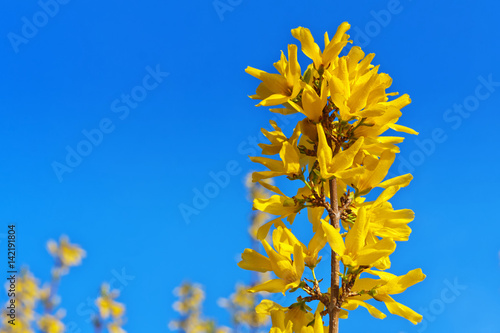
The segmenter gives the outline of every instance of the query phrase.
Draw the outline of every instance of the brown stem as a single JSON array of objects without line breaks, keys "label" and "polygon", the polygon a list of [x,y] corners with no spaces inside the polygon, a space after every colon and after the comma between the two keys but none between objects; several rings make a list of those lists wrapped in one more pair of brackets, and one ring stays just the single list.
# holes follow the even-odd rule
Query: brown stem
[{"label": "brown stem", "polygon": [[[340,264],[335,252],[332,249],[331,254],[331,299],[329,311],[329,333],[339,333],[339,318],[340,308],[338,304],[340,279],[339,281]],[[334,228],[339,229],[341,224],[339,222],[340,216],[338,204],[337,181],[335,178],[329,181],[330,193],[330,206],[334,212],[330,218],[330,223]]]}]

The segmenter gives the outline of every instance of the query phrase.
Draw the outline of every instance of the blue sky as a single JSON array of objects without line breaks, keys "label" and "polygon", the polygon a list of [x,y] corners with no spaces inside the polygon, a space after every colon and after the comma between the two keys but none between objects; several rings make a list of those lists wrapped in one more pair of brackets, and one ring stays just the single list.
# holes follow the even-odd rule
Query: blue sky
[{"label": "blue sky", "polygon": [[[428,278],[396,298],[418,311],[426,311],[424,323],[417,327],[394,315],[382,320],[372,318],[362,309],[352,312],[353,319],[341,322],[341,330],[355,332],[500,332],[497,316],[500,308],[499,220],[493,211],[499,199],[498,153],[494,133],[498,133],[500,97],[500,26],[497,2],[408,0],[332,2],[223,0],[190,2],[142,1],[43,1],[5,2],[0,15],[0,47],[3,60],[0,65],[0,129],[2,151],[0,166],[0,221],[18,224],[19,260],[46,282],[52,259],[44,251],[46,240],[65,234],[87,250],[87,259],[64,280],[60,290],[67,323],[74,322],[74,332],[92,332],[86,321],[87,298],[94,298],[101,282],[115,280],[127,305],[128,332],[168,332],[167,323],[174,318],[172,289],[186,278],[203,284],[206,289],[205,313],[228,325],[228,315],[216,305],[217,298],[231,294],[234,283],[249,280],[249,273],[236,268],[237,257],[249,243],[246,231],[250,207],[242,180],[253,167],[246,156],[252,154],[261,129],[273,115],[246,96],[254,93],[258,81],[243,72],[248,65],[269,71],[293,39],[289,30],[298,26],[308,27],[319,41],[326,30],[332,34],[343,20],[351,23],[351,38],[367,52],[377,53],[374,62],[393,77],[393,90],[410,94],[413,101],[399,122],[420,131],[420,136],[405,139],[391,174],[412,172],[415,180],[392,200],[396,208],[412,208],[416,214],[410,241],[400,245],[392,257],[394,273],[401,274],[420,266]],[[229,183],[220,185],[206,202],[198,202],[196,215],[182,216],[180,207],[193,205],[193,199],[222,171],[230,172]],[[306,228],[307,221],[298,219],[296,229]],[[292,126],[279,117],[282,127],[289,132]]]}]

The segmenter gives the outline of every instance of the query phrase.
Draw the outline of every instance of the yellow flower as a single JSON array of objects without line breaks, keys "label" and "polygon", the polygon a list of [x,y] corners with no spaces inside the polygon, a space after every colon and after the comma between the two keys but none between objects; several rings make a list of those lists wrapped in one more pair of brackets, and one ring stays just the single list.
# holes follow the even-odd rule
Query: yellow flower
[{"label": "yellow flower", "polygon": [[126,331],[122,328],[121,327],[121,323],[117,322],[112,322],[107,325],[109,332],[110,333],[126,333]]},{"label": "yellow flower", "polygon": [[258,327],[266,325],[268,321],[268,318],[265,314],[257,313],[255,308],[255,304],[257,300],[256,295],[248,292],[248,286],[240,284],[237,284],[235,293],[232,294],[229,299],[218,299],[219,306],[226,308],[231,313],[233,321],[238,324],[245,324],[251,327]]},{"label": "yellow flower", "polygon": [[323,333],[328,332],[328,326],[324,326],[324,324],[321,316],[320,311],[317,310],[314,319],[314,325],[312,326],[303,326],[300,332],[303,333]]},{"label": "yellow flower", "polygon": [[46,314],[42,316],[38,322],[39,329],[46,333],[63,333],[65,329],[65,325],[60,321],[60,319],[55,316],[49,315],[50,314]]},{"label": "yellow flower", "polygon": [[59,244],[53,240],[49,240],[47,244],[48,252],[54,257],[58,259],[63,267],[77,266],[81,264],[81,260],[86,256],[86,252],[76,244],[70,244],[68,236],[61,236],[60,239]]},{"label": "yellow flower", "polygon": [[257,89],[256,95],[250,96],[253,99],[263,100],[256,106],[264,105],[265,106],[279,105],[287,102],[288,100],[297,96],[302,86],[300,82],[301,69],[297,59],[297,46],[292,44],[288,46],[288,53],[289,59],[287,61],[283,54],[283,52],[279,62],[275,63],[275,66],[281,74],[271,74],[251,67],[247,67],[246,72],[251,75],[261,80],[262,82]]},{"label": "yellow flower", "polygon": [[244,269],[262,272],[269,271],[273,271],[278,278],[270,280],[249,289],[252,292],[264,291],[271,292],[281,292],[284,294],[286,290],[295,288],[299,286],[304,269],[304,257],[301,245],[294,245],[293,250],[293,260],[288,252],[284,250],[281,243],[275,244],[275,247],[281,249],[283,252],[276,252],[269,244],[266,240],[261,240],[268,257],[261,255],[255,251],[247,248],[242,255],[242,261],[238,263],[238,266]]},{"label": "yellow flower", "polygon": [[399,186],[395,185],[387,187],[379,196],[376,201],[357,204],[358,208],[365,207],[370,226],[369,233],[373,234],[374,236],[391,238],[396,241],[407,241],[412,230],[406,225],[414,219],[414,212],[409,209],[394,210],[388,201],[400,188],[408,184],[412,177],[410,174],[394,178],[379,185],[385,186],[388,184],[395,184],[398,178],[399,180],[406,179],[406,183],[398,182]]},{"label": "yellow flower", "polygon": [[299,245],[303,251],[304,261],[306,266],[313,268],[318,264],[322,257],[318,258],[319,250],[320,252],[327,243],[326,237],[322,229],[317,231],[309,243],[307,247],[295,237],[289,228],[277,227],[272,236],[273,243],[278,253],[289,256],[294,253],[294,249],[295,245]]},{"label": "yellow flower", "polygon": [[301,48],[304,54],[313,60],[315,68],[318,69],[322,66],[326,69],[330,64],[330,62],[336,58],[340,53],[342,49],[349,41],[349,35],[344,33],[351,27],[347,22],[343,22],[338,28],[336,33],[330,42],[327,32],[324,37],[325,43],[325,48],[322,53],[319,46],[315,43],[311,33],[308,28],[299,27],[292,30],[292,35],[301,42]]},{"label": "yellow flower", "polygon": [[321,88],[320,97],[316,92],[310,85],[306,85],[303,90],[302,94],[301,105],[298,104],[290,100],[288,103],[295,109],[299,112],[305,115],[314,122],[318,122],[323,114],[323,110],[327,103],[328,94],[326,81],[323,81]]},{"label": "yellow flower", "polygon": [[[254,209],[273,215],[278,215],[278,217],[262,225],[257,232],[257,238],[260,240],[264,239],[267,235],[272,225],[276,227],[285,227],[285,224],[280,220],[286,217],[288,222],[293,223],[294,220],[297,213],[304,208],[303,204],[285,195],[275,186],[261,182],[258,182],[263,186],[269,190],[278,194],[265,199],[256,198],[254,201]],[[299,189],[295,197],[299,198],[310,195],[311,191],[306,187]]]},{"label": "yellow flower", "polygon": [[270,120],[271,125],[275,131],[270,132],[263,128],[261,130],[264,135],[270,142],[270,144],[266,144],[260,143],[259,145],[262,149],[262,155],[274,155],[280,153],[281,149],[282,149],[283,143],[288,141],[288,138],[283,134],[282,129],[278,127],[276,122],[274,120]]},{"label": "yellow flower", "polygon": [[249,157],[254,162],[260,163],[267,167],[270,171],[254,172],[252,176],[253,181],[256,182],[263,179],[285,175],[290,176],[295,176],[301,173],[300,154],[297,143],[301,133],[300,126],[297,126],[291,138],[280,143],[281,146],[279,152],[280,160],[276,160],[263,157]]},{"label": "yellow flower", "polygon": [[38,280],[34,277],[32,273],[28,271],[22,271],[22,272],[17,282],[18,299],[26,306],[33,307],[39,298],[40,289],[38,285],[39,284]]},{"label": "yellow flower", "polygon": [[381,155],[379,159],[371,155],[366,155],[363,164],[364,164],[362,172],[352,175],[348,175],[344,177],[343,181],[355,188],[358,195],[365,195],[375,187],[383,187],[379,185],[383,180],[387,174],[395,159],[395,153],[389,150],[385,150]]},{"label": "yellow flower", "polygon": [[[424,280],[426,276],[422,273],[421,269],[415,269],[402,276],[398,276],[385,272],[370,270],[364,272],[377,276],[381,279],[363,278],[357,280],[352,288],[352,292],[358,293],[363,292],[360,296],[356,296],[349,300],[347,304],[355,302],[358,303],[373,297],[378,301],[384,302],[389,312],[407,319],[415,325],[422,320],[422,316],[406,306],[395,301],[390,295],[402,293],[409,287]],[[372,315],[374,314],[370,311]]]},{"label": "yellow flower", "polygon": [[[16,317],[15,325],[6,324],[2,327],[0,327],[0,333],[35,333],[35,332],[28,321],[23,318],[23,316],[20,316]],[[9,316],[7,320],[3,319],[4,318],[1,319],[5,320],[4,323],[8,320],[11,320]]]},{"label": "yellow flower", "polygon": [[[323,325],[321,313],[333,316],[333,301],[342,302],[338,318],[347,318],[349,311],[363,306],[375,317],[383,319],[386,315],[366,301],[373,298],[384,303],[390,312],[404,317],[415,323],[422,319],[417,313],[392,299],[390,295],[399,293],[425,277],[419,269],[400,277],[382,271],[389,268],[391,264],[389,257],[395,250],[397,241],[407,241],[411,230],[408,226],[415,216],[410,209],[395,210],[389,201],[399,189],[408,185],[413,177],[409,174],[385,180],[399,150],[397,145],[403,141],[403,137],[386,135],[388,130],[413,134],[418,132],[397,123],[402,115],[401,109],[412,102],[407,94],[395,98],[399,93],[387,90],[392,86],[392,78],[371,63],[375,54],[366,54],[358,47],[352,47],[347,55],[340,57],[341,50],[349,43],[348,24],[342,22],[332,40],[325,34],[325,46],[323,50],[317,45],[308,29],[301,27],[292,30],[292,35],[300,41],[302,52],[313,61],[301,75],[296,46],[289,46],[288,59],[283,55],[275,66],[280,74],[271,74],[248,67],[247,72],[263,81],[252,98],[263,100],[259,105],[283,105],[285,108],[270,110],[284,114],[301,113],[306,117],[298,121],[292,137],[288,138],[273,120],[272,131],[262,130],[269,143],[260,145],[263,155],[280,155],[275,159],[264,157],[252,157],[251,161],[263,164],[268,170],[253,173],[252,180],[259,183],[273,194],[254,198],[254,209],[277,217],[259,226],[256,237],[262,241],[266,256],[250,249],[245,250],[238,265],[242,268],[259,272],[274,272],[277,278],[263,281],[248,291],[284,292],[301,288],[309,297],[297,297],[297,302],[286,308],[269,301],[263,301],[257,308],[257,312],[270,315],[273,323],[270,333],[324,333],[329,329]],[[344,267],[344,274],[332,263],[332,276],[340,275],[342,286],[332,285],[329,291],[321,293],[314,269],[320,261],[319,252],[327,243]],[[314,235],[306,247],[284,224],[292,224],[297,214],[305,207],[312,226]],[[294,196],[288,196],[278,187],[262,181],[279,176],[286,176],[291,180],[299,180],[306,184]],[[365,196],[376,187],[384,189],[375,201],[366,201]],[[306,265],[311,269],[314,280],[301,279]],[[305,303],[318,300],[319,304],[314,316]],[[340,223],[346,232],[342,234],[328,222]],[[364,272],[377,275],[379,279],[358,278]],[[272,226],[276,228],[272,234],[272,248],[266,239]],[[338,294],[336,301],[330,299]]]},{"label": "yellow flower", "polygon": [[409,95],[405,94],[393,100],[384,102],[379,102],[376,108],[380,111],[378,114],[374,114],[364,122],[367,126],[359,126],[355,131],[355,136],[375,137],[380,135],[389,129],[392,129],[399,132],[403,132],[415,135],[419,133],[407,127],[397,124],[396,123],[402,114],[400,110],[411,103]]},{"label": "yellow flower", "polygon": [[322,227],[326,234],[328,242],[333,251],[339,255],[345,265],[354,267],[363,266],[369,267],[376,266],[377,262],[387,256],[394,252],[396,245],[394,241],[390,238],[385,238],[370,244],[366,242],[369,229],[365,208],[361,208],[358,213],[358,216],[353,226],[348,232],[345,241],[345,245],[343,239],[338,230],[326,222],[322,222]]},{"label": "yellow flower", "polygon": [[352,146],[347,149],[340,151],[334,156],[332,151],[327,142],[326,136],[322,125],[317,123],[318,135],[318,160],[320,167],[321,177],[324,179],[329,179],[333,177],[340,178],[348,178],[363,172],[363,168],[348,169],[352,166],[355,157],[362,146],[364,141],[363,137],[359,138]]},{"label": "yellow flower", "polygon": [[118,291],[114,290],[115,291],[110,291],[110,286],[107,284],[103,284],[101,288],[101,296],[97,298],[96,303],[99,310],[100,315],[103,319],[107,319],[108,317],[119,318],[124,314],[125,310],[125,306],[118,302],[114,301],[115,298],[118,297]]},{"label": "yellow flower", "polygon": [[173,308],[178,312],[184,315],[192,311],[197,311],[206,296],[202,288],[199,284],[193,284],[188,282],[184,282],[181,286],[174,289],[174,294],[180,298],[180,300],[174,303]]},{"label": "yellow flower", "polygon": [[271,316],[272,324],[272,328],[282,330],[280,331],[285,331],[290,322],[291,323],[293,332],[299,332],[314,320],[314,315],[307,311],[311,309],[304,304],[295,304],[290,307],[284,307],[272,301],[265,299],[255,308],[256,312],[260,314]]},{"label": "yellow flower", "polygon": [[365,307],[373,317],[380,319],[384,319],[386,316],[385,314],[372,305],[361,300],[353,298],[350,298],[345,301],[344,302],[342,306],[343,309],[351,311],[357,309],[359,305],[360,306]]}]

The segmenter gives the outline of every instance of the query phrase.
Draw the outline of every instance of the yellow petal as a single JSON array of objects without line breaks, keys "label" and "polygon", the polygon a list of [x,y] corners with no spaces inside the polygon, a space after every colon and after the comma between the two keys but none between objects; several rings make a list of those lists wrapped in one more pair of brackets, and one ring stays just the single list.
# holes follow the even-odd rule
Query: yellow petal
[{"label": "yellow petal", "polygon": [[289,308],[285,307],[284,307],[279,304],[267,299],[263,299],[255,308],[255,312],[259,314],[265,314],[270,315],[274,312],[282,312],[287,310]]},{"label": "yellow petal", "polygon": [[289,44],[291,45],[288,45],[288,52],[289,60],[287,64],[286,73],[287,81],[289,86],[293,86],[300,77],[301,73],[301,69],[297,59],[297,46],[293,44]]},{"label": "yellow petal", "polygon": [[389,187],[382,192],[377,199],[373,204],[373,206],[376,206],[388,201],[389,200],[395,195],[400,188],[399,186],[393,186]]},{"label": "yellow petal", "polygon": [[321,225],[326,235],[327,239],[328,242],[332,250],[336,253],[341,256],[345,254],[346,250],[345,244],[343,239],[338,230],[336,229],[331,225],[324,221],[323,222],[322,220]]},{"label": "yellow petal", "polygon": [[319,46],[315,43],[311,33],[307,28],[300,27],[291,30],[293,36],[301,42],[301,49],[306,56],[313,60],[314,64],[318,69],[322,61],[321,56],[321,52]]},{"label": "yellow petal", "polygon": [[285,196],[281,190],[276,186],[269,184],[264,181],[258,181],[259,184],[268,190],[275,193],[280,195]]},{"label": "yellow petal", "polygon": [[278,253],[270,246],[266,240],[263,240],[262,243],[267,254],[271,262],[272,267],[275,274],[281,279],[286,279],[291,271],[292,273],[293,267],[290,259]]},{"label": "yellow petal", "polygon": [[266,238],[272,225],[285,227],[285,225],[281,220],[279,217],[277,218],[272,220],[266,223],[260,227],[259,228],[257,232],[257,238],[258,240],[262,240]]},{"label": "yellow petal", "polygon": [[412,129],[408,127],[397,124],[391,124],[387,125],[392,129],[399,132],[402,132],[415,135],[418,135],[419,133]]},{"label": "yellow petal", "polygon": [[359,266],[371,266],[375,264],[380,259],[389,255],[395,251],[396,245],[392,239],[388,238],[385,238],[374,244],[366,246],[359,252],[356,259]]},{"label": "yellow petal", "polygon": [[398,109],[400,109],[410,104],[411,102],[411,100],[408,94],[404,94],[396,99],[389,102],[388,103]]},{"label": "yellow petal", "polygon": [[360,149],[364,142],[364,137],[359,137],[354,144],[347,149],[341,151],[334,156],[332,162],[331,162],[333,166],[332,171],[335,172],[339,171],[343,171],[350,167],[353,164],[354,158]]},{"label": "yellow petal", "polygon": [[283,162],[280,160],[276,160],[264,157],[255,157],[251,156],[250,159],[253,162],[262,164],[272,171],[283,171]]},{"label": "yellow petal", "polygon": [[272,111],[270,112],[278,113],[284,115],[288,115],[297,113],[299,111],[287,108],[272,108],[268,110]]},{"label": "yellow petal", "polygon": [[300,280],[304,271],[305,267],[304,259],[303,254],[302,247],[299,245],[295,245],[294,248],[294,259],[293,264],[294,270],[299,280]]},{"label": "yellow petal", "polygon": [[322,125],[317,123],[318,137],[318,147],[317,154],[322,178],[327,179],[333,176],[333,174],[329,172],[329,165],[331,162],[333,157],[333,153],[327,142],[325,133]]},{"label": "yellow petal", "polygon": [[346,31],[350,29],[350,24],[344,21],[338,28],[335,35],[330,42],[326,46],[323,55],[322,60],[324,65],[327,67],[331,60],[339,55],[342,49],[347,43],[348,36],[345,35]]},{"label": "yellow petal", "polygon": [[385,285],[377,289],[377,292],[383,294],[398,294],[403,292],[409,287],[424,280],[426,276],[423,274],[420,268],[408,272],[407,274],[390,279]]},{"label": "yellow petal", "polygon": [[314,328],[314,333],[324,333],[324,326],[320,311],[316,311],[315,317]]},{"label": "yellow petal", "polygon": [[396,315],[403,317],[411,322],[416,325],[418,323],[424,318],[419,314],[414,311],[406,306],[402,304],[397,302],[388,295],[378,295],[374,298],[384,302],[389,312]]},{"label": "yellow petal", "polygon": [[313,227],[313,232],[316,232],[320,226],[321,218],[324,212],[324,208],[322,207],[308,207],[307,210],[308,215],[308,219],[311,223]]},{"label": "yellow petal", "polygon": [[272,271],[272,267],[270,259],[266,257],[252,249],[245,249],[242,255],[241,254],[242,260],[238,264],[239,267],[243,269],[255,271],[262,272]]},{"label": "yellow petal", "polygon": [[414,177],[410,174],[406,174],[404,175],[398,176],[385,181],[379,184],[378,183],[378,187],[384,188],[386,189],[391,186],[397,186],[404,187],[408,186],[411,181]]},{"label": "yellow petal", "polygon": [[115,318],[120,317],[124,314],[125,310],[125,306],[123,304],[116,302],[113,301],[110,305],[111,315]]},{"label": "yellow petal", "polygon": [[301,171],[299,162],[300,158],[300,153],[296,145],[293,145],[288,142],[284,142],[282,148],[280,152],[280,156],[283,164],[284,172],[289,175],[293,174],[297,174]]},{"label": "yellow petal", "polygon": [[271,74],[261,70],[251,67],[247,67],[245,70],[247,73],[261,80],[263,84],[267,87],[272,94],[281,94],[285,95],[288,90],[289,90],[288,85],[286,79],[282,75],[278,74]]},{"label": "yellow petal", "polygon": [[373,306],[363,301],[351,299],[350,299],[346,301],[345,305],[341,306],[349,310],[353,310],[357,308],[357,306],[361,306],[366,308],[373,317],[377,318],[382,319],[386,318],[386,315],[379,310]]},{"label": "yellow petal", "polygon": [[367,172],[361,176],[359,181],[357,187],[360,192],[363,192],[372,188],[378,184],[384,179],[388,172],[395,159],[395,154],[388,150],[382,154],[376,167],[372,170],[367,170]]},{"label": "yellow petal", "polygon": [[276,293],[281,292],[284,294],[286,286],[286,282],[285,282],[281,279],[272,279],[261,284],[254,286],[247,290],[250,292],[259,292],[264,291],[272,293]]},{"label": "yellow petal", "polygon": [[273,106],[282,104],[287,102],[290,97],[281,93],[277,93],[271,95],[264,99],[259,103],[255,106]]},{"label": "yellow petal", "polygon": [[366,236],[368,232],[366,214],[366,210],[363,206],[362,208],[358,210],[358,215],[354,224],[347,234],[345,241],[345,246],[348,253],[355,255],[359,253],[359,252],[365,245]]}]

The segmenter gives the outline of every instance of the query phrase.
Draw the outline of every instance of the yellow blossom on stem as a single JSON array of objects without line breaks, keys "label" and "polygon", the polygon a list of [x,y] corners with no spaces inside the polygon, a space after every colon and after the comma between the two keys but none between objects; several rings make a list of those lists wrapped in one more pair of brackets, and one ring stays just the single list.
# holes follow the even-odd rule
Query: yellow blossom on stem
[{"label": "yellow blossom on stem", "polygon": [[[285,293],[286,290],[296,288],[299,286],[304,269],[304,262],[302,249],[299,245],[295,245],[294,250],[294,258],[293,260],[288,257],[277,252],[263,239],[262,243],[269,258],[271,268],[278,278],[270,280],[249,289],[252,292],[265,291],[274,293],[279,292]],[[257,262],[257,266],[261,264],[261,262]],[[243,265],[243,267],[248,267],[247,265]]]},{"label": "yellow blossom on stem", "polygon": [[65,329],[65,325],[61,322],[61,318],[57,316],[50,315],[46,314],[41,317],[38,322],[38,325],[41,331],[45,333],[63,333]]},{"label": "yellow blossom on stem", "polygon": [[278,105],[286,102],[291,98],[295,98],[299,92],[301,87],[299,82],[300,76],[300,66],[297,61],[297,49],[296,45],[289,45],[288,50],[289,59],[287,61],[283,54],[279,62],[276,63],[275,66],[281,74],[272,74],[250,67],[246,68],[247,73],[263,81],[259,86],[256,94],[250,97],[254,99],[260,99],[261,101],[257,106],[261,105],[266,106]]},{"label": "yellow blossom on stem", "polygon": [[369,228],[366,216],[366,211],[363,207],[359,212],[356,222],[347,235],[344,243],[342,236],[334,227],[327,223],[323,222],[322,226],[327,236],[328,242],[334,252],[338,254],[345,265],[355,267],[363,266],[370,267],[374,265],[381,259],[390,255],[395,250],[396,246],[395,242],[390,238],[385,238],[377,242],[370,244],[366,242]]},{"label": "yellow blossom on stem", "polygon": [[48,251],[52,256],[60,261],[62,268],[67,268],[73,266],[77,266],[81,264],[81,260],[85,257],[86,253],[82,248],[75,244],[71,244],[67,236],[60,236],[59,244],[53,240],[49,240],[47,244]]},{"label": "yellow blossom on stem", "polygon": [[119,318],[124,314],[125,310],[125,306],[117,301],[113,300],[118,297],[119,294],[117,290],[110,291],[110,286],[107,284],[103,284],[101,288],[101,296],[97,298],[96,302],[95,302],[100,314],[103,319],[107,319],[108,317]]},{"label": "yellow blossom on stem", "polygon": [[[287,115],[293,113],[304,114],[304,118],[298,120],[290,138],[271,120],[272,131],[262,130],[269,143],[259,145],[263,155],[275,155],[275,158],[251,157],[252,161],[262,164],[268,170],[254,172],[251,179],[274,194],[266,197],[254,197],[254,209],[263,213],[274,215],[274,219],[262,224],[257,231],[257,239],[261,240],[266,255],[254,248],[245,250],[238,265],[242,268],[259,272],[273,272],[277,277],[250,288],[250,291],[283,292],[300,290],[307,295],[297,296],[297,302],[286,308],[263,300],[257,311],[270,315],[273,322],[271,332],[339,333],[339,318],[348,318],[348,312],[363,306],[372,316],[383,319],[386,315],[367,301],[371,299],[384,302],[390,312],[416,323],[423,318],[407,307],[396,302],[390,295],[400,292],[425,277],[420,270],[415,270],[400,278],[385,272],[391,265],[390,255],[395,251],[397,241],[407,241],[411,232],[407,224],[415,218],[411,209],[394,209],[389,200],[403,187],[408,186],[413,176],[409,174],[386,179],[404,137],[394,136],[392,131],[410,134],[419,134],[414,130],[398,123],[404,108],[411,103],[410,96],[389,90],[393,79],[378,66],[373,64],[374,54],[366,55],[360,47],[354,46],[342,54],[343,49],[350,41],[347,32],[351,26],[345,22],[340,25],[332,39],[325,33],[323,50],[316,42],[308,29],[301,27],[292,30],[292,35],[300,41],[302,51],[311,61],[301,73],[297,58],[297,47],[290,45],[288,60],[283,55],[275,66],[279,74],[271,74],[249,68],[248,72],[262,81],[252,98],[263,100],[259,105],[283,106],[269,111]],[[289,226],[305,207],[314,235],[306,246],[292,233]],[[314,269],[321,263],[319,253],[328,242],[331,251],[329,274],[319,280]],[[280,180],[285,177],[299,185],[294,196],[288,193],[288,187],[281,187]],[[368,201],[366,197],[375,187],[384,189],[375,201]],[[313,301],[320,301],[313,320],[311,310],[306,304]],[[359,278],[364,273],[378,275],[379,279]],[[277,179],[274,184],[266,184],[262,181],[270,178]],[[267,241],[272,227],[272,247]],[[328,325],[323,326],[323,318],[328,314]],[[310,275],[304,271],[306,266],[311,270]],[[300,320],[308,317],[309,322]]]}]

